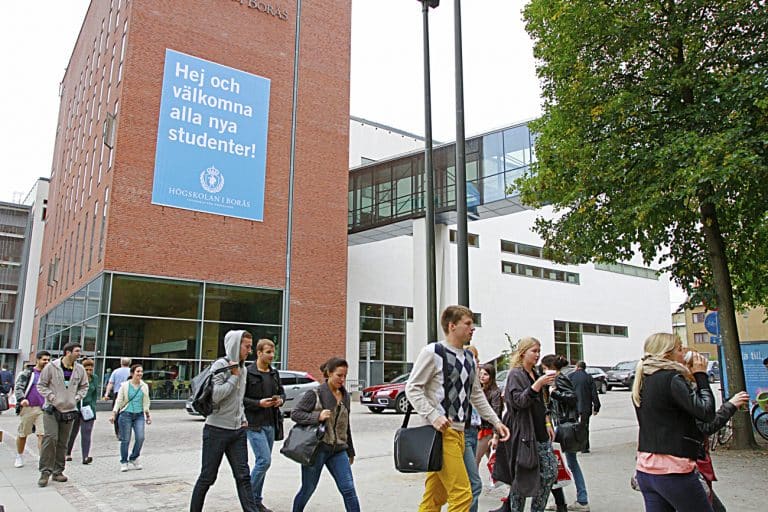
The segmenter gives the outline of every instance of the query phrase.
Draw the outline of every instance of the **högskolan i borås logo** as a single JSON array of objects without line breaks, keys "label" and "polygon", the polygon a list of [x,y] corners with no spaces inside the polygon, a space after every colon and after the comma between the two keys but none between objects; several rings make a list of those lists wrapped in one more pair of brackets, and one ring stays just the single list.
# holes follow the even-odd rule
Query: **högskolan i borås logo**
[{"label": "h\u00f6gskolan i bor\u00e5s logo", "polygon": [[203,189],[210,193],[218,193],[223,189],[224,183],[224,176],[218,169],[212,166],[203,171],[200,175],[200,182]]}]

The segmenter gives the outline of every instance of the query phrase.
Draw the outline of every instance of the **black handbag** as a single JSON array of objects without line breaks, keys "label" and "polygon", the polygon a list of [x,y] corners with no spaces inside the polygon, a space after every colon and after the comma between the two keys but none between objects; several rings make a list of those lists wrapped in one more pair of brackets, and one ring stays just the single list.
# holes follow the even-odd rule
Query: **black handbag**
[{"label": "black handbag", "polygon": [[0,393],[0,412],[8,410],[10,407],[9,400],[7,395],[3,393]]},{"label": "black handbag", "polygon": [[443,462],[442,434],[430,425],[411,428],[407,428],[412,408],[409,402],[402,425],[397,431],[394,438],[394,456],[395,468],[399,471],[405,473],[432,472],[441,470]]},{"label": "black handbag", "polygon": [[317,450],[325,433],[325,426],[321,423],[312,425],[303,425],[297,424],[292,427],[280,450],[281,453],[290,459],[303,465],[311,465],[314,461]]},{"label": "black handbag", "polygon": [[[283,443],[280,453],[281,453],[290,459],[303,465],[311,465],[314,461],[316,453],[325,434],[325,425],[322,423],[308,425],[300,424],[296,424],[292,427]],[[320,410],[321,406],[319,394],[314,390],[316,397],[316,403],[315,410]]]},{"label": "black handbag", "polygon": [[585,449],[588,434],[585,426],[579,422],[563,422],[557,426],[555,437],[555,441],[559,443],[563,452],[577,452]]}]

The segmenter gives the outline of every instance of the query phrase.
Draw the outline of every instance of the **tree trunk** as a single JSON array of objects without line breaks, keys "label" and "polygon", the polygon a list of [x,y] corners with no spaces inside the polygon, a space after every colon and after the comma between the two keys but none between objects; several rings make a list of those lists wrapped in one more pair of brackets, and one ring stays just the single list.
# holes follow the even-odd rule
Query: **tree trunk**
[{"label": "tree trunk", "polygon": [[[744,372],[739,339],[738,335],[730,274],[722,236],[719,226],[715,206],[708,198],[713,192],[711,185],[707,184],[699,193],[701,222],[711,268],[713,275],[713,281],[717,300],[721,339],[725,359],[724,364],[727,371],[728,389],[724,391],[726,396],[731,396],[746,389]],[[732,449],[758,449],[753,432],[748,410],[739,409],[733,418],[733,435]]]}]

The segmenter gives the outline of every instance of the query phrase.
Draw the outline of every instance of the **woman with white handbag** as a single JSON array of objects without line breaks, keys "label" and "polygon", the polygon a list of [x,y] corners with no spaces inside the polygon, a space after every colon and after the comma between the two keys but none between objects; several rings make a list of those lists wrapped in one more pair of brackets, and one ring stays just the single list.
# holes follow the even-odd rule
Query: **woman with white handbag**
[{"label": "woman with white handbag", "polygon": [[67,448],[66,461],[72,461],[72,451],[79,432],[81,435],[82,464],[89,464],[94,460],[89,455],[91,446],[92,432],[95,420],[95,413],[97,398],[97,383],[93,376],[95,363],[93,359],[83,359],[82,364],[89,380],[89,387],[86,395],[77,405],[80,415],[75,419],[68,442]]}]

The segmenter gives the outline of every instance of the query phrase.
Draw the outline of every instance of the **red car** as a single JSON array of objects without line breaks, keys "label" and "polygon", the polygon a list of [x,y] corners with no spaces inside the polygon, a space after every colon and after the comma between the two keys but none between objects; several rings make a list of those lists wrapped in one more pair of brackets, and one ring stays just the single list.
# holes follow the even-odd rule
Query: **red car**
[{"label": "red car", "polygon": [[361,404],[368,407],[371,412],[376,413],[381,413],[385,409],[393,409],[400,414],[405,413],[408,402],[405,393],[405,387],[409,374],[404,374],[397,377],[390,382],[372,386],[363,389],[360,395],[360,400]]}]

